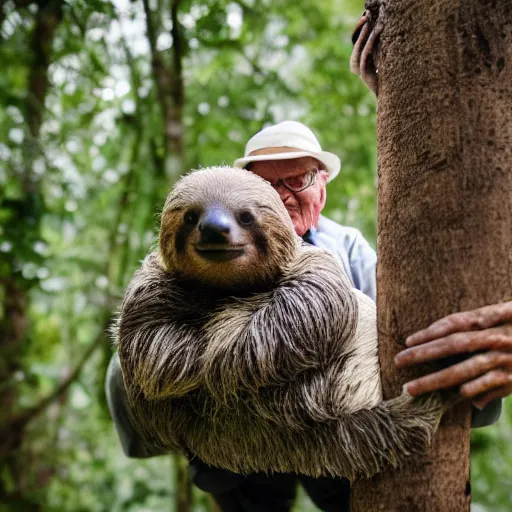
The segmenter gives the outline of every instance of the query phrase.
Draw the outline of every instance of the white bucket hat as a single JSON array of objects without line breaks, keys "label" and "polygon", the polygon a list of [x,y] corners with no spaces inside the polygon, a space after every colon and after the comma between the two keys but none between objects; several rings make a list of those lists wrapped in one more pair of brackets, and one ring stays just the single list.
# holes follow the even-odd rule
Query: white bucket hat
[{"label": "white bucket hat", "polygon": [[303,124],[295,121],[286,121],[266,128],[255,134],[248,142],[245,148],[244,157],[236,160],[233,166],[244,169],[250,162],[260,161],[292,159],[310,156],[322,162],[329,174],[328,182],[334,179],[340,171],[341,165],[340,159],[332,153],[322,151],[320,144],[311,130]]}]

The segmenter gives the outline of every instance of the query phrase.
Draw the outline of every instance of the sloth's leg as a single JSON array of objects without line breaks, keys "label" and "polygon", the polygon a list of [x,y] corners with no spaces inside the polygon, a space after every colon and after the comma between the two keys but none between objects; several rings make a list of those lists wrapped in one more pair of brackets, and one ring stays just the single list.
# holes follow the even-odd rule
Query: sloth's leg
[{"label": "sloth's leg", "polygon": [[[311,456],[316,458],[316,472],[320,467],[323,474],[343,476],[351,480],[370,477],[388,467],[399,467],[410,455],[425,452],[431,443],[447,404],[437,395],[416,399],[404,394],[394,399],[380,403],[375,407],[340,416],[338,420],[317,425],[311,433],[310,441],[316,444],[315,449],[311,451]],[[315,475],[315,468],[312,464],[310,471]],[[304,468],[304,472],[308,473],[308,468]]]},{"label": "sloth's leg", "polygon": [[[196,432],[193,439],[187,439],[191,450],[207,463],[237,473],[268,472],[305,474],[313,477],[328,476],[341,476],[352,480],[369,477],[387,468],[400,466],[409,456],[426,451],[432,440],[446,406],[445,402],[437,395],[415,400],[406,394],[391,400],[380,403],[374,407],[318,421],[309,416],[303,404],[295,404],[297,410],[293,411],[293,404],[268,404],[264,409],[256,408],[255,400],[240,404],[241,409],[231,414],[226,411],[220,413],[209,429]],[[284,405],[284,412],[279,413],[279,405]]]}]

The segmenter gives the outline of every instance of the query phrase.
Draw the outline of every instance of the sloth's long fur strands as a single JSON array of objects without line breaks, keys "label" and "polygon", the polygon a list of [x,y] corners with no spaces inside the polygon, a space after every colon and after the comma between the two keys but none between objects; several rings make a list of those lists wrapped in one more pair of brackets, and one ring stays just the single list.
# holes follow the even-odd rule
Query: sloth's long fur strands
[{"label": "sloth's long fur strands", "polygon": [[[373,475],[387,465],[398,466],[407,455],[426,450],[446,406],[435,396],[415,401],[406,395],[382,403],[375,322],[375,306],[371,300],[353,288],[341,265],[331,253],[301,243],[276,192],[262,180],[245,171],[226,168],[214,168],[196,172],[182,179],[168,197],[162,216],[159,251],[148,256],[127,289],[117,322],[116,335],[122,370],[136,430],[153,453],[180,450],[211,465],[237,472],[293,472],[315,476],[338,475],[353,478]],[[222,236],[207,230],[212,218],[222,227]]]}]

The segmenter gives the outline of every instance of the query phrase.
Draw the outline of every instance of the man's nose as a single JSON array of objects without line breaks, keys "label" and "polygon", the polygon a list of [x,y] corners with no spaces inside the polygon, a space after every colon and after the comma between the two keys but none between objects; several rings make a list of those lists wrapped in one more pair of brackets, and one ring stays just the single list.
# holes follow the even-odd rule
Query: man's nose
[{"label": "man's nose", "polygon": [[198,227],[201,237],[200,239],[202,243],[222,244],[223,243],[227,243],[232,226],[233,221],[232,217],[223,210],[219,208],[210,208],[204,212],[199,222]]}]

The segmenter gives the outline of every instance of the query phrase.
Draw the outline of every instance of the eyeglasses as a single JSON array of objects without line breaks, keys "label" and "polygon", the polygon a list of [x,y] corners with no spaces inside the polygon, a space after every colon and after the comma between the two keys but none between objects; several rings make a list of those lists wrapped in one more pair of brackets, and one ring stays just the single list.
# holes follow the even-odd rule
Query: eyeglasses
[{"label": "eyeglasses", "polygon": [[287,178],[281,179],[274,183],[270,183],[272,187],[276,189],[278,187],[282,185],[283,186],[290,191],[296,193],[300,192],[308,188],[314,184],[319,171],[319,169],[315,169],[297,176],[292,176]]}]

